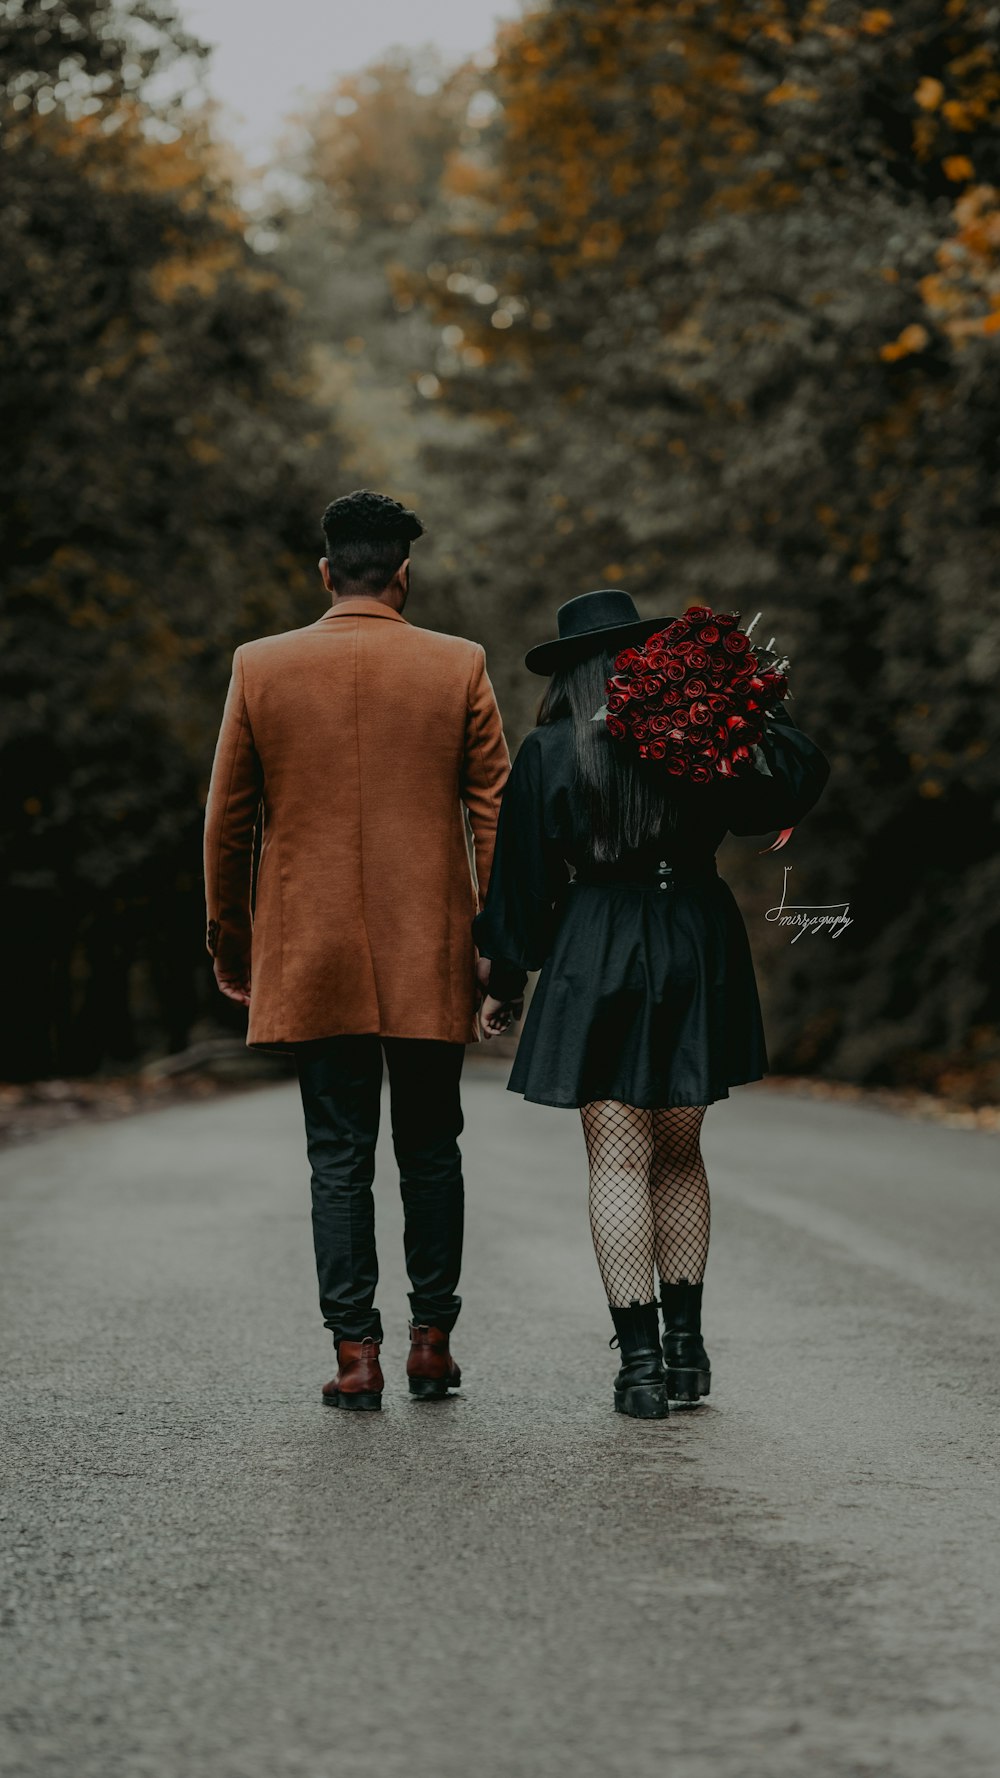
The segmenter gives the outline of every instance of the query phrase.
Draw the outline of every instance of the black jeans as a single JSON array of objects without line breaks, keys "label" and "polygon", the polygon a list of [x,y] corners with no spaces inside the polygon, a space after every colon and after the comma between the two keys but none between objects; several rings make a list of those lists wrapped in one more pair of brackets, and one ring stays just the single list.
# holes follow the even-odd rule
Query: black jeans
[{"label": "black jeans", "polygon": [[348,1035],[295,1045],[312,1177],[312,1217],[321,1311],[336,1340],[382,1339],[381,1317],[373,1304],[378,1276],[372,1189],[379,1122],[383,1048],[388,1066],[393,1144],[399,1169],[405,1223],[404,1242],[412,1318],[451,1331],[462,1303],[456,1291],[460,1271],[464,1220],[464,1186],[457,1138],[463,1129],[459,1086],[465,1045],[430,1040]]}]

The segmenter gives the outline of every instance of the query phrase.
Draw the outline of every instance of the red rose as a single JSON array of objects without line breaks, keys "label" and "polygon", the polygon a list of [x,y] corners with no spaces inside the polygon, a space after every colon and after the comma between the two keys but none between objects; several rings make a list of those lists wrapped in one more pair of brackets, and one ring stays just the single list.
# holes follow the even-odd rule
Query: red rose
[{"label": "red rose", "polygon": [[699,699],[705,696],[707,688],[704,681],[699,678],[693,678],[686,683],[684,690],[684,695],[690,699]]},{"label": "red rose", "polygon": [[677,747],[685,743],[686,737],[685,731],[678,727],[674,726],[668,732],[667,739]]},{"label": "red rose", "polygon": [[619,717],[609,714],[606,720],[606,726],[611,736],[617,740],[621,740],[625,738],[627,734],[626,725]]},{"label": "red rose", "polygon": [[713,623],[701,628],[698,633],[698,640],[703,643],[709,645],[718,642],[720,633],[718,627]]},{"label": "red rose", "polygon": [[723,645],[727,652],[733,655],[741,655],[749,649],[749,639],[742,631],[734,629],[728,632],[723,638]]},{"label": "red rose", "polygon": [[642,699],[645,696],[643,682],[639,680],[630,680],[628,684],[628,696],[633,701]]},{"label": "red rose", "polygon": [[651,716],[649,720],[649,730],[652,735],[664,735],[672,726],[672,717],[662,712]]},{"label": "red rose", "polygon": [[702,604],[695,604],[686,608],[685,617],[693,624],[711,620],[714,615],[710,607]]},{"label": "red rose", "polygon": [[762,675],[762,683],[765,690],[770,696],[780,700],[787,690],[787,680],[786,675],[769,670]]},{"label": "red rose", "polygon": [[680,661],[670,661],[666,669],[666,675],[669,681],[675,682],[683,680],[685,676],[685,669]]},{"label": "red rose", "polygon": [[696,646],[695,642],[690,639],[684,639],[674,644],[672,651],[673,654],[680,659],[686,659],[695,648]]},{"label": "red rose", "polygon": [[664,759],[667,751],[665,743],[661,740],[654,740],[649,743],[645,753],[647,757],[653,759]]},{"label": "red rose", "polygon": [[697,701],[691,705],[689,714],[692,723],[703,726],[709,723],[711,716],[711,710],[706,702]]},{"label": "red rose", "polygon": [[724,614],[714,613],[713,617],[715,624],[722,630],[731,630],[736,626],[739,620],[737,614]]},{"label": "red rose", "polygon": [[717,714],[724,713],[728,706],[728,699],[725,697],[714,692],[710,692],[707,697],[707,701],[711,710]]},{"label": "red rose", "polygon": [[672,718],[674,726],[678,728],[687,727],[689,719],[687,710],[682,706],[677,706],[672,713]]},{"label": "red rose", "polygon": [[607,698],[606,707],[608,714],[615,714],[627,706],[629,701],[625,693],[620,692],[615,692]]},{"label": "red rose", "polygon": [[758,661],[756,656],[751,649],[744,657],[742,665],[745,669],[752,671],[756,671],[758,667]]},{"label": "red rose", "polygon": [[677,619],[672,622],[663,633],[662,638],[664,646],[669,646],[689,633],[690,626],[684,619]]},{"label": "red rose", "polygon": [[679,685],[673,684],[668,684],[664,692],[662,701],[665,706],[671,706],[676,704],[683,698],[683,693]]},{"label": "red rose", "polygon": [[693,764],[690,770],[690,778],[693,783],[707,783],[711,781],[712,775],[711,769],[708,765],[700,764]]},{"label": "red rose", "polygon": [[644,695],[648,698],[655,698],[663,689],[663,680],[655,675],[649,675],[642,680]]},{"label": "red rose", "polygon": [[690,669],[699,672],[705,671],[709,664],[709,658],[703,649],[696,647],[692,648],[687,657],[687,663]]},{"label": "red rose", "polygon": [[618,691],[627,693],[631,683],[631,675],[623,673],[611,677],[608,681],[608,685]]},{"label": "red rose", "polygon": [[667,769],[671,775],[678,777],[686,774],[687,768],[685,761],[679,755],[672,755],[667,762]]},{"label": "red rose", "polygon": [[614,665],[617,671],[623,672],[641,658],[639,651],[633,647],[628,647],[616,657]]},{"label": "red rose", "polygon": [[634,738],[638,740],[645,740],[650,732],[649,725],[645,720],[639,718],[633,720],[631,724],[631,732]]},{"label": "red rose", "polygon": [[710,742],[704,747],[703,752],[706,758],[714,763],[719,757],[719,749],[714,743]]},{"label": "red rose", "polygon": [[651,672],[660,672],[667,666],[670,658],[666,651],[660,649],[647,654],[645,665]]},{"label": "red rose", "polygon": [[730,756],[733,762],[737,763],[750,760],[750,753],[749,748],[744,745],[740,745],[732,749]]}]

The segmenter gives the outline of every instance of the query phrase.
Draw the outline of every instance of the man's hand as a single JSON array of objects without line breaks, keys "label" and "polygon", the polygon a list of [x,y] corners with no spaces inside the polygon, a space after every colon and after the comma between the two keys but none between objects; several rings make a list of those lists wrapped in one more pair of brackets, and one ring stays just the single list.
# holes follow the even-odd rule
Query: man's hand
[{"label": "man's hand", "polygon": [[491,995],[486,993],[480,1013],[483,1034],[486,1039],[501,1035],[507,1030],[512,1022],[520,1019],[523,1011],[523,998],[510,1002],[502,1002]]},{"label": "man's hand", "polygon": [[250,1007],[250,976],[249,965],[238,971],[225,967],[216,959],[213,966],[217,985],[222,994],[237,1003],[246,1007]]},{"label": "man's hand", "polygon": [[485,997],[488,992],[491,967],[491,959],[479,956],[477,959],[475,968],[479,999]]}]

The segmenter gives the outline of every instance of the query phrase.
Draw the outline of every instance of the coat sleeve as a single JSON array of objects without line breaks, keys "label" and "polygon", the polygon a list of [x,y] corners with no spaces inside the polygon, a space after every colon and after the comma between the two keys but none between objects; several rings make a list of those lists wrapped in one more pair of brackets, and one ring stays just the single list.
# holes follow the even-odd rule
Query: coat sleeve
[{"label": "coat sleeve", "polygon": [[237,649],[214,760],[206,809],[204,853],[207,914],[207,948],[224,966],[238,972],[249,966],[252,930],[251,899],[254,832],[263,788],[263,771],[255,747],[246,704],[241,650]]},{"label": "coat sleeve", "polygon": [[546,836],[541,751],[529,736],[520,749],[510,773],[501,806],[493,870],[484,908],[474,923],[474,935],[481,955],[491,960],[490,991],[499,1000],[515,999],[522,993],[529,971],[540,968],[551,947],[559,903],[568,881],[568,868],[557,846]]},{"label": "coat sleeve", "polygon": [[486,670],[484,650],[478,646],[468,687],[465,742],[460,791],[462,801],[468,811],[474,844],[479,908],[483,906],[492,867],[499,809],[504,786],[510,769],[510,759],[496,698]]},{"label": "coat sleeve", "polygon": [[762,834],[773,830],[797,825],[819,800],[830,773],[829,762],[819,748],[798,727],[782,703],[771,714],[761,745],[770,775],[757,769],[731,784],[731,800],[728,821],[729,830],[736,835]]}]

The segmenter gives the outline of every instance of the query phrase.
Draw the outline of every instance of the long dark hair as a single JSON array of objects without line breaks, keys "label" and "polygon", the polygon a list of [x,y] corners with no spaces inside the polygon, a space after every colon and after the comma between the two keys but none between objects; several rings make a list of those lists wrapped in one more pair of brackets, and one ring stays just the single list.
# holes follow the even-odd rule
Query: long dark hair
[{"label": "long dark hair", "polygon": [[637,851],[656,842],[665,826],[672,825],[676,811],[668,782],[657,768],[632,756],[623,745],[613,740],[603,723],[592,719],[605,702],[607,677],[613,672],[617,648],[589,656],[553,674],[539,705],[537,723],[543,726],[567,717],[572,721],[576,767],[576,783],[587,817],[592,861],[599,863],[615,863],[627,852]]}]

